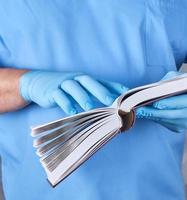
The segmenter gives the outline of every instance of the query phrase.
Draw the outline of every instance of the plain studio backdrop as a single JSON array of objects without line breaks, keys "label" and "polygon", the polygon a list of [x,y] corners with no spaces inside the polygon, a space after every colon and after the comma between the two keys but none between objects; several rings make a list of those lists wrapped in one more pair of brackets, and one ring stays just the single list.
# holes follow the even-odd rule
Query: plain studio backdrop
[{"label": "plain studio backdrop", "polygon": [[[187,196],[187,135],[186,137],[186,143],[184,156],[183,163],[183,172],[185,180],[186,186],[186,198]],[[1,184],[2,185],[0,181],[0,199],[0,200],[4,200],[3,196],[3,192],[2,188]],[[187,64],[186,64],[182,66],[181,70],[185,72],[187,72]],[[0,174],[0,179],[1,181],[1,172]]]}]

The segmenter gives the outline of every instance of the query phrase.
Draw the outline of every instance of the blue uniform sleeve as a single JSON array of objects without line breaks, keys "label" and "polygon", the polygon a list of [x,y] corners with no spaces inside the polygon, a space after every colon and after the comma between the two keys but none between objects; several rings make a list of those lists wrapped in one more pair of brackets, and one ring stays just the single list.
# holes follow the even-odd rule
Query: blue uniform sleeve
[{"label": "blue uniform sleeve", "polygon": [[4,54],[4,53],[7,49],[6,45],[2,36],[0,34],[0,55],[3,54]]},{"label": "blue uniform sleeve", "polygon": [[1,69],[4,65],[5,67],[7,63],[4,61],[8,60],[6,59],[10,57],[10,51],[5,41],[2,36],[1,34],[0,36],[0,67]]}]

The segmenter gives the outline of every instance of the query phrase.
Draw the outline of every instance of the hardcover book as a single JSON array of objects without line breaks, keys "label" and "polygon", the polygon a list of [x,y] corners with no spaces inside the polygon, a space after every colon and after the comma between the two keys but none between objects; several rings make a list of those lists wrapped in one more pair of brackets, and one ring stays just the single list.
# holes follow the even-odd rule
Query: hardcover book
[{"label": "hardcover book", "polygon": [[59,182],[63,180],[89,158],[98,150],[110,140],[122,131],[126,131],[134,125],[135,121],[135,110],[139,107],[147,105],[164,98],[185,93],[187,92],[187,76],[183,74],[169,80],[164,80],[159,82],[138,87],[130,90],[116,99],[112,106],[95,109],[58,120],[33,128],[31,134],[34,138],[33,146],[36,148],[36,154],[40,157],[40,161],[47,175],[48,179],[52,186],[56,186]]}]

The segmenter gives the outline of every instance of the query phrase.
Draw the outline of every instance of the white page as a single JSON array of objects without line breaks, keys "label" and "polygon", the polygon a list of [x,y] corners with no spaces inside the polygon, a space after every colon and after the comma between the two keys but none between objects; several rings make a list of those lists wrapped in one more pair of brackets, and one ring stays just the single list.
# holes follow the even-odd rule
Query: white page
[{"label": "white page", "polygon": [[55,185],[56,183],[62,175],[63,174],[67,173],[66,172],[72,164],[72,163],[76,163],[80,158],[80,157],[84,155],[92,145],[96,143],[103,138],[106,134],[106,132],[110,132],[116,128],[117,130],[121,126],[121,122],[119,120],[117,116],[114,120],[113,118],[113,123],[112,127],[107,127],[108,129],[107,131],[105,126],[102,126],[95,131],[85,140],[64,160],[51,174],[49,171],[48,175],[48,179],[49,179],[51,183]]}]

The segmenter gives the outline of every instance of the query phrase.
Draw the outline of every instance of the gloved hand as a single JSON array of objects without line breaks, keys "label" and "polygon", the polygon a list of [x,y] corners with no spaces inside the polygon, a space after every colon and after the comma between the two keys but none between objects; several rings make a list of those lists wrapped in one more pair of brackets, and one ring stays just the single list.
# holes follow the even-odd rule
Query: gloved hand
[{"label": "gloved hand", "polygon": [[[184,95],[181,95],[170,97],[160,100],[156,102],[151,106],[147,106],[137,109],[136,113],[138,118],[143,118],[152,120],[161,124],[162,125],[175,132],[182,132],[186,130],[187,128],[187,94],[182,94]],[[164,76],[163,80],[169,79],[173,77],[175,77],[182,73],[171,71]]]},{"label": "gloved hand", "polygon": [[105,105],[111,105],[117,96],[128,89],[121,84],[112,82],[104,81],[99,81],[95,79],[90,76],[79,73],[64,73],[60,72],[38,71],[31,71],[26,73],[21,77],[20,82],[20,93],[24,100],[29,102],[34,102],[42,107],[47,108],[57,106],[61,107],[67,114],[74,114],[78,111],[75,108],[75,100],[84,110],[88,110],[94,108],[94,104],[93,100],[95,96],[99,101]]}]

